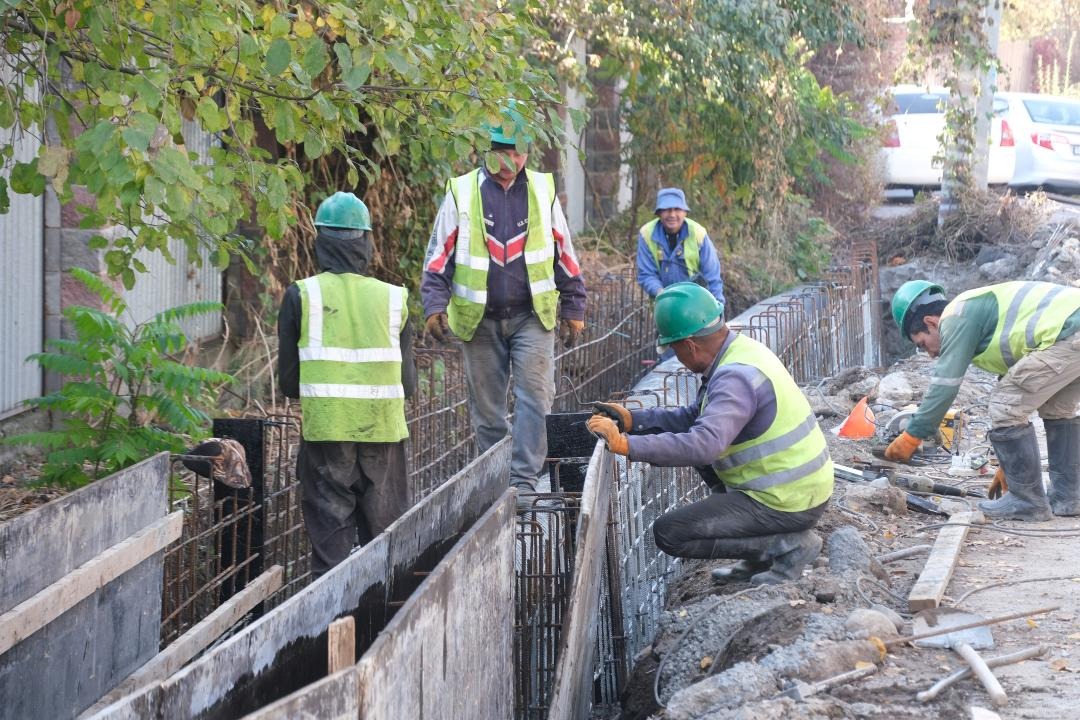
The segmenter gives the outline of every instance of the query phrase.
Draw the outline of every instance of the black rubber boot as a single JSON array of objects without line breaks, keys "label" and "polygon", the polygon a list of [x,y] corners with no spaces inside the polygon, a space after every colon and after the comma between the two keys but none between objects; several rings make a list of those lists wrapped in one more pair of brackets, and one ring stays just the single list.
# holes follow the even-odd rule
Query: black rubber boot
[{"label": "black rubber boot", "polygon": [[712,557],[739,559],[734,565],[715,568],[711,572],[712,579],[718,582],[727,582],[747,580],[753,575],[769,567],[771,563],[766,557],[768,549],[776,536],[769,535],[740,538],[732,538],[713,540]]},{"label": "black rubber boot", "polygon": [[1025,425],[992,429],[988,435],[1008,484],[1008,491],[999,499],[979,502],[978,507],[989,519],[1032,521],[1045,521],[1052,517],[1051,509],[1043,486],[1040,455],[1034,427],[1029,423]]},{"label": "black rubber boot", "polygon": [[1056,420],[1044,420],[1047,441],[1050,487],[1047,495],[1054,515],[1071,517],[1080,515],[1080,418]]},{"label": "black rubber boot", "polygon": [[799,580],[807,564],[816,559],[820,552],[823,543],[821,537],[811,530],[806,530],[801,532],[780,534],[771,536],[772,542],[766,554],[772,561],[771,568],[752,576],[751,583],[755,585],[772,585]]}]

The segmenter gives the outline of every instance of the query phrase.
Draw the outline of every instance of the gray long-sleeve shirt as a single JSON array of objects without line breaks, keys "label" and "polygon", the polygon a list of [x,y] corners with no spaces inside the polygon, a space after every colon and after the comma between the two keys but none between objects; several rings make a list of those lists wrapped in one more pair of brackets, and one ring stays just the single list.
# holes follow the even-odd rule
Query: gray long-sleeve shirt
[{"label": "gray long-sleeve shirt", "polygon": [[[711,465],[730,445],[746,442],[758,437],[771,426],[776,416],[776,397],[772,384],[761,371],[752,366],[739,363],[719,365],[735,336],[734,331],[728,337],[709,370],[705,373],[696,399],[691,405],[677,408],[655,408],[632,411],[633,426],[629,439],[629,456],[631,460],[669,467]],[[701,411],[702,394],[707,391],[709,400]]]}]

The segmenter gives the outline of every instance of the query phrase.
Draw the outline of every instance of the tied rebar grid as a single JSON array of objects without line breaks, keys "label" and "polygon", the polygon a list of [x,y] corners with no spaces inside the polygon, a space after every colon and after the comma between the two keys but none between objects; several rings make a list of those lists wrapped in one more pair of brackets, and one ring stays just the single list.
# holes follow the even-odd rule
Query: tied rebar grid
[{"label": "tied rebar grid", "polygon": [[880,365],[880,296],[877,280],[876,248],[872,242],[853,244],[842,249],[834,259],[836,264],[823,281],[802,286],[774,297],[760,304],[760,309],[732,324],[733,328],[761,342],[771,348],[799,384],[813,382],[833,374],[844,367]]},{"label": "tied rebar grid", "polygon": [[577,522],[580,515],[580,493],[558,493],[529,496],[532,504],[527,510],[518,512],[515,555],[516,583],[514,648],[515,698],[515,719],[520,720],[543,720],[547,716],[553,688],[564,617],[572,590]]},{"label": "tied rebar grid", "polygon": [[267,610],[292,596],[310,581],[310,547],[303,527],[299,486],[295,477],[295,456],[300,429],[296,418],[270,417],[262,421],[263,443],[263,478],[253,478],[253,487],[244,490],[228,489],[183,467],[184,455],[172,461],[170,483],[170,511],[184,511],[184,524],[181,538],[166,550],[164,564],[161,642],[167,645],[204,618],[263,571],[276,564],[283,567],[283,587],[263,602]]}]

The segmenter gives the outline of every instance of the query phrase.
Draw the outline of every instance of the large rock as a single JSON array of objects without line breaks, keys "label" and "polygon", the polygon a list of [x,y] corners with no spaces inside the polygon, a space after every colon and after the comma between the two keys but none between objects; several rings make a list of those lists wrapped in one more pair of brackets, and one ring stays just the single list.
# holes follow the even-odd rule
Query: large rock
[{"label": "large rock", "polygon": [[980,265],[979,270],[980,274],[985,278],[993,282],[1001,282],[1014,279],[1017,274],[1017,267],[1018,263],[1016,258],[1010,255],[1007,255],[999,259]]},{"label": "large rock", "polygon": [[867,484],[860,484],[852,483],[847,486],[844,504],[851,510],[862,513],[877,511],[900,515],[905,515],[907,511],[906,495],[903,490],[891,485],[883,487],[877,487]]},{"label": "large rock", "polygon": [[1034,262],[1030,265],[1026,274],[1026,279],[1047,281],[1080,287],[1080,238],[1073,235],[1063,234],[1060,237],[1056,235],[1040,249]]},{"label": "large rock", "polygon": [[874,557],[869,547],[855,528],[850,526],[843,526],[832,533],[828,538],[826,544],[826,550],[829,560],[829,571],[836,576],[862,575],[872,575],[887,578],[887,573],[878,561]]},{"label": "large rock", "polygon": [[882,402],[898,406],[912,401],[916,397],[916,392],[906,374],[901,371],[886,374],[879,382],[877,388],[878,399]]},{"label": "large rock", "polygon": [[845,629],[850,637],[855,638],[875,637],[886,638],[896,635],[897,629],[893,621],[884,614],[873,609],[857,608],[848,615],[845,621]]}]

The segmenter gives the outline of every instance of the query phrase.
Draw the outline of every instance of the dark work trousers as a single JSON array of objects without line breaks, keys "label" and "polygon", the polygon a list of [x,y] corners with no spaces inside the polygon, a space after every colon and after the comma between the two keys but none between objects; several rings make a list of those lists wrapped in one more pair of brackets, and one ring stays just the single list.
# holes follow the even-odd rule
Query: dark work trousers
[{"label": "dark work trousers", "polygon": [[655,521],[653,529],[656,546],[664,552],[675,557],[708,559],[730,557],[722,553],[724,544],[714,541],[798,532],[812,528],[827,508],[828,501],[804,511],[786,512],[773,509],[753,499],[745,493],[733,489],[714,493],[701,500],[665,513]]},{"label": "dark work trousers", "polygon": [[336,441],[312,442],[302,439],[297,460],[297,476],[302,487],[302,505],[306,529],[312,546],[311,568],[314,577],[318,577],[345,559],[357,544],[365,544],[384,530],[410,507],[404,440],[396,443],[368,443]]}]

